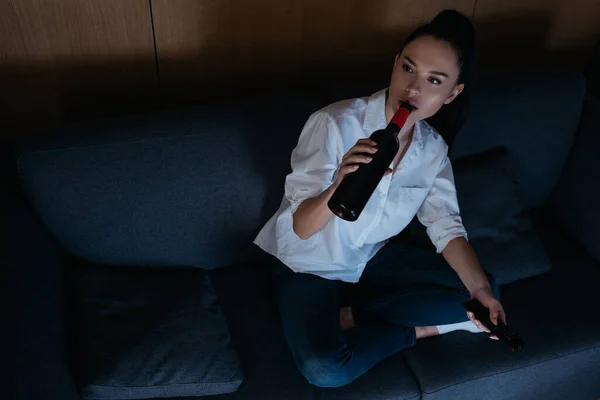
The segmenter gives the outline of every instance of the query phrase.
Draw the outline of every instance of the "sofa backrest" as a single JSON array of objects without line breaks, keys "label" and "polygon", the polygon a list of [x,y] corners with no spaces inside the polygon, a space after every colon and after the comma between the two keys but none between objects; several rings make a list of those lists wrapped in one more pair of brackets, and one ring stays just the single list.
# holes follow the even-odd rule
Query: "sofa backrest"
[{"label": "sofa backrest", "polygon": [[[66,251],[92,262],[117,265],[173,266],[211,268],[252,261],[264,256],[252,242],[256,233],[277,208],[281,199],[285,175],[289,172],[289,157],[308,115],[330,101],[371,94],[382,87],[362,84],[328,91],[321,96],[295,93],[252,98],[243,103],[220,104],[209,107],[164,112],[77,125],[25,141],[17,149],[18,165],[21,181],[32,205]],[[529,74],[481,78],[473,97],[467,122],[454,141],[451,151],[453,159],[501,146],[508,147],[527,206],[534,207],[544,203],[557,180],[570,150],[578,121],[585,90],[583,76],[573,72],[541,72]]]},{"label": "sofa backrest", "polygon": [[321,99],[304,94],[290,93],[284,96],[274,95],[213,106],[99,121],[92,124],[80,124],[25,141],[17,147],[18,168],[22,184],[32,205],[64,249],[71,254],[95,263],[126,266],[189,267],[212,268],[251,261],[264,256],[252,242],[260,227],[278,207],[283,193],[284,179],[290,168],[289,155],[308,116],[322,105]]},{"label": "sofa backrest", "polygon": [[579,122],[586,89],[585,80],[580,73],[573,71],[542,71],[507,74],[499,76],[488,75],[480,79],[476,86],[470,102],[468,117],[463,127],[454,140],[450,155],[452,159],[475,154],[497,147],[503,146],[508,149],[525,205],[532,208],[545,204],[558,180],[572,147]]},{"label": "sofa backrest", "polygon": [[[545,203],[557,181],[571,149],[579,121],[586,90],[584,75],[577,71],[541,67],[534,70],[493,72],[489,71],[477,78],[469,103],[466,122],[455,138],[450,150],[450,156],[453,160],[500,147],[506,147],[512,160],[524,201],[531,209]],[[384,87],[388,79],[350,86],[337,87],[329,91],[326,98],[331,102],[372,93]]]}]

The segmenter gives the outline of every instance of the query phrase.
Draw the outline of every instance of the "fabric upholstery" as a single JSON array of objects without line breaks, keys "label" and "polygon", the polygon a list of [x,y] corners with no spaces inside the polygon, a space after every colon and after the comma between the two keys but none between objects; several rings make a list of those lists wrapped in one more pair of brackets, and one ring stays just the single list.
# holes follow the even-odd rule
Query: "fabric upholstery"
[{"label": "fabric upholstery", "polygon": [[[368,95],[385,86],[386,80],[371,86],[361,83],[325,98],[298,93],[239,101],[229,104],[78,124],[23,141],[17,150],[20,181],[33,208],[52,235],[48,234],[29,210],[7,213],[9,224],[19,222],[18,246],[2,248],[2,254],[18,254],[18,267],[1,271],[3,293],[17,309],[8,314],[9,325],[17,327],[9,343],[15,343],[17,399],[78,399],[68,370],[65,342],[78,346],[73,370],[86,397],[134,398],[183,395],[206,400],[231,399],[409,399],[426,398],[470,399],[595,398],[600,392],[596,366],[600,364],[598,319],[592,318],[600,281],[598,263],[556,229],[560,223],[577,239],[585,238],[585,214],[569,213],[537,228],[553,268],[546,274],[504,285],[501,292],[510,323],[523,337],[527,345],[521,353],[507,353],[507,348],[480,335],[457,332],[420,342],[416,347],[389,358],[345,388],[331,389],[311,387],[298,371],[288,350],[269,289],[268,274],[251,239],[279,204],[290,155],[307,115],[325,104],[342,98]],[[584,91],[584,81],[579,73],[546,71],[527,74],[480,77],[469,110],[469,118],[451,148],[452,161],[501,146],[508,148],[525,209],[543,203],[556,183],[572,145]],[[78,267],[69,269],[69,300],[75,299],[75,330],[65,324],[62,292],[60,252],[52,241],[52,236],[65,251],[93,263],[134,268]],[[558,186],[576,192],[590,188],[577,176],[580,165],[571,160],[567,168],[570,180]],[[204,271],[174,267],[216,268],[233,264],[239,265],[208,271],[231,334],[231,341]],[[558,198],[554,213],[565,205],[584,206],[580,194]],[[244,370],[244,381],[235,393],[197,397],[202,394],[236,390]],[[215,376],[224,376],[220,383],[203,380]],[[595,242],[584,243],[591,253]],[[204,334],[216,329],[215,338]],[[192,386],[177,384],[188,379]],[[237,352],[242,369],[234,360]]]},{"label": "fabric upholstery", "polygon": [[533,226],[519,192],[517,179],[508,154],[503,147],[458,160],[454,163],[455,179],[462,218],[470,241],[483,267],[494,276],[500,285],[502,285],[546,272],[551,268],[543,247]]},{"label": "fabric upholstery", "polygon": [[589,97],[585,104],[580,128],[571,155],[560,180],[553,194],[551,204],[553,214],[567,232],[586,248],[595,259],[600,261],[600,189],[600,161],[598,154],[600,147],[600,99]]},{"label": "fabric upholstery", "polygon": [[574,399],[595,398],[600,392],[600,383],[597,379],[597,367],[600,363],[600,319],[592,317],[596,312],[598,290],[600,286],[600,272],[595,261],[557,229],[555,220],[535,223],[554,268],[548,273],[534,278],[519,281],[501,288],[501,300],[505,308],[509,325],[520,334],[525,342],[524,350],[513,354],[505,344],[488,339],[485,334],[472,334],[464,332],[456,332],[423,341],[414,348],[407,349],[403,353],[423,392],[423,399],[518,399],[526,400],[534,398],[553,399]]},{"label": "fabric upholstery", "polygon": [[345,387],[334,389],[319,388],[310,385],[297,369],[284,337],[280,319],[272,296],[270,274],[264,265],[257,264],[218,269],[210,272],[211,279],[222,305],[223,312],[229,324],[234,344],[245,372],[244,382],[237,392],[227,395],[206,398],[206,400],[254,399],[267,400],[291,400],[314,399],[350,400],[419,399],[419,391],[401,356],[390,357],[358,379]]},{"label": "fabric upholstery", "polygon": [[585,80],[579,72],[555,71],[544,68],[544,71],[495,75],[489,73],[477,80],[470,103],[468,119],[456,137],[450,155],[452,160],[482,152],[497,147],[506,147],[511,155],[517,175],[517,179],[525,204],[529,208],[540,206],[546,202],[559,177],[570,151],[579,120],[585,92]]},{"label": "fabric upholstery", "polygon": [[[452,161],[499,147],[506,147],[514,160],[519,186],[526,206],[530,208],[543,205],[554,187],[570,151],[577,128],[586,89],[585,80],[580,72],[573,70],[560,70],[546,68],[542,71],[508,72],[496,73],[490,70],[476,79],[468,105],[464,124],[452,142],[450,154]],[[387,78],[328,89],[328,100],[333,101],[368,95],[390,84]]]},{"label": "fabric upholstery", "polygon": [[233,392],[242,382],[242,370],[232,345],[227,326],[221,313],[216,296],[204,271],[196,269],[129,269],[88,265],[74,262],[68,271],[69,298],[75,305],[77,330],[79,382],[84,399],[130,399],[209,395]]},{"label": "fabric upholstery", "polygon": [[[454,176],[462,219],[468,234],[468,238],[475,251],[482,266],[495,277],[499,285],[505,284],[544,273],[550,269],[550,264],[529,216],[518,187],[517,179],[506,149],[502,147],[458,159],[453,164]],[[395,240],[405,241],[427,248],[434,249],[423,225],[415,218],[409,225]]]},{"label": "fabric upholstery", "polygon": [[22,196],[12,184],[7,184],[12,177],[4,176],[4,169],[0,187],[0,322],[0,359],[2,398],[20,400],[38,399],[59,400],[75,400],[79,398],[69,370],[66,334],[60,250],[50,235],[27,205]]},{"label": "fabric upholstery", "polygon": [[289,156],[305,121],[319,101],[301,94],[287,94],[231,104],[100,121],[96,124],[74,125],[57,135],[47,131],[44,137],[23,141],[18,149],[20,178],[34,207],[63,248],[75,256],[100,264],[127,266],[144,265],[166,267],[171,266],[211,268],[243,262],[259,257],[259,250],[251,243],[259,228],[276,209],[279,203],[284,179],[289,170]]}]

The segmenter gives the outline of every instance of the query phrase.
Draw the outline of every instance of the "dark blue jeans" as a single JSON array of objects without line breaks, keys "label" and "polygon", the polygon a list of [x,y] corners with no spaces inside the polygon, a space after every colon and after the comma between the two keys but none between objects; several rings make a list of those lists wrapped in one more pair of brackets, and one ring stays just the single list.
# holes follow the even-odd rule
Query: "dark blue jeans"
[{"label": "dark blue jeans", "polygon": [[[367,264],[359,283],[351,284],[322,278],[311,274],[295,273],[278,261],[274,267],[275,291],[287,341],[299,369],[311,384],[324,387],[338,387],[350,383],[382,360],[416,343],[414,326],[429,326],[455,323],[468,320],[461,302],[470,298],[468,291],[452,268],[446,263],[442,256],[432,251],[397,243],[389,243]],[[357,323],[355,328],[345,331],[340,328],[340,306],[351,305]],[[497,284],[490,274],[487,275],[495,295],[499,296]]]}]

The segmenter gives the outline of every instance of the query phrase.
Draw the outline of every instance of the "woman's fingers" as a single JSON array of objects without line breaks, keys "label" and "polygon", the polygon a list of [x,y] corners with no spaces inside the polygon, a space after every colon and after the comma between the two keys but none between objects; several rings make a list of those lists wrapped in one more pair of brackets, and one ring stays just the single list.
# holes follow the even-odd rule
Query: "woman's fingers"
[{"label": "woman's fingers", "polygon": [[378,149],[375,147],[368,145],[360,145],[358,144],[353,147],[344,155],[342,159],[342,163],[343,163],[350,157],[360,154],[365,155],[372,154],[376,153]]},{"label": "woman's fingers", "polygon": [[[482,324],[479,320],[477,320],[472,312],[467,312],[468,317],[479,329],[488,333],[491,333],[489,329]],[[489,338],[493,340],[499,340],[499,339],[496,335],[492,334],[488,336],[490,337]]]},{"label": "woman's fingers", "polygon": [[[363,139],[359,139],[355,145],[343,156],[341,164],[338,171],[338,176],[341,180],[345,175],[355,171],[359,168],[359,164],[365,164],[372,161],[372,155],[377,152],[376,142],[368,138]],[[391,173],[389,169],[384,175]]]},{"label": "woman's fingers", "polygon": [[475,325],[481,330],[485,332],[490,333],[490,330],[478,320],[474,320]]},{"label": "woman's fingers", "polygon": [[488,333],[490,333],[490,330],[486,327],[478,320],[477,320],[472,312],[467,312],[467,315],[468,317],[479,329]]},{"label": "woman's fingers", "polygon": [[498,325],[498,321],[500,309],[500,303],[498,302],[491,306],[489,310],[490,312],[490,318],[491,322],[495,325]]},{"label": "woman's fingers", "polygon": [[377,145],[377,142],[369,138],[362,138],[364,139],[360,139],[357,141],[357,145],[362,144],[364,145],[375,146]]},{"label": "woman's fingers", "polygon": [[372,157],[370,156],[358,154],[353,154],[355,155],[351,155],[341,164],[344,165],[354,164],[363,163],[368,163],[372,161]]},{"label": "woman's fingers", "polygon": [[370,154],[376,153],[378,149],[375,142],[368,142],[370,143],[358,144],[357,144],[351,149],[353,153],[359,152],[363,152],[372,153]]},{"label": "woman's fingers", "polygon": [[339,174],[338,172],[339,178],[337,179],[341,179],[344,176],[357,170],[359,166],[356,164],[352,164],[354,165],[346,165],[339,168]]},{"label": "woman's fingers", "polygon": [[506,325],[507,324],[506,319],[506,315],[504,310],[502,306],[500,305],[499,315],[499,319]]}]

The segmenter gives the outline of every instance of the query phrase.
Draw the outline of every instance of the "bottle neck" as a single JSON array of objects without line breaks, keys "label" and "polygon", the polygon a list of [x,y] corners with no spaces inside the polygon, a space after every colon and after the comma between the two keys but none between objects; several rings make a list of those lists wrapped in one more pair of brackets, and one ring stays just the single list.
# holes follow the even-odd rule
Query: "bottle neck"
[{"label": "bottle neck", "polygon": [[393,122],[390,122],[385,129],[389,132],[394,134],[398,134],[401,130],[402,129],[400,126]]},{"label": "bottle neck", "polygon": [[402,107],[401,106],[392,118],[389,124],[389,125],[394,124],[398,129],[398,131],[402,129],[402,128],[405,124],[411,112],[408,108]]},{"label": "bottle neck", "polygon": [[400,107],[399,109],[393,117],[386,128],[386,130],[392,133],[397,134],[400,132],[405,125],[408,118],[410,116],[411,110],[404,107]]}]

